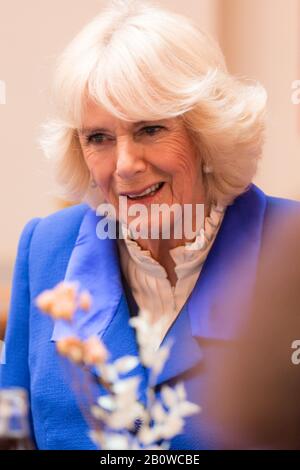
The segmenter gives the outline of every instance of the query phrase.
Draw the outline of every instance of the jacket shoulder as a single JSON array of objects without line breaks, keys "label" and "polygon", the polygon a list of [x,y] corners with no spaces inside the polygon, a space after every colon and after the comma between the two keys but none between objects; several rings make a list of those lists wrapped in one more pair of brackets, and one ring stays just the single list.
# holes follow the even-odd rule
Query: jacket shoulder
[{"label": "jacket shoulder", "polygon": [[32,243],[36,243],[39,241],[45,241],[45,239],[53,242],[58,241],[63,239],[66,242],[74,237],[77,233],[85,213],[91,208],[86,204],[79,204],[77,205],[62,209],[39,220],[35,228],[33,236]]},{"label": "jacket shoulder", "polygon": [[87,204],[76,204],[78,205],[71,206],[57,211],[45,217],[40,219],[39,227],[48,228],[55,226],[57,227],[55,228],[63,230],[66,225],[70,226],[75,225],[82,220],[83,216],[85,215],[86,211],[90,209]]},{"label": "jacket shoulder", "polygon": [[63,276],[70,256],[77,238],[82,221],[87,211],[92,209],[86,204],[81,204],[60,210],[41,219],[36,224],[32,234],[30,247],[28,255],[29,273],[34,285],[34,279],[38,285],[40,281],[46,278],[49,286],[49,276]]}]

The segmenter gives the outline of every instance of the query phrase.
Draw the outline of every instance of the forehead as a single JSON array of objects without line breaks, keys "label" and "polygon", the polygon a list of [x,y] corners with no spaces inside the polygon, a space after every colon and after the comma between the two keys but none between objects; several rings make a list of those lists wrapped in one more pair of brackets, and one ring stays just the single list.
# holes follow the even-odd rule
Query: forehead
[{"label": "forehead", "polygon": [[163,122],[168,123],[177,121],[177,118],[159,119],[154,121],[150,120],[132,121],[120,119],[109,112],[102,106],[90,98],[87,98],[84,103],[82,115],[82,120],[80,129],[79,129],[81,133],[86,133],[92,130],[101,128],[101,130],[113,130],[118,128],[126,130],[129,130],[138,126],[151,122]]}]

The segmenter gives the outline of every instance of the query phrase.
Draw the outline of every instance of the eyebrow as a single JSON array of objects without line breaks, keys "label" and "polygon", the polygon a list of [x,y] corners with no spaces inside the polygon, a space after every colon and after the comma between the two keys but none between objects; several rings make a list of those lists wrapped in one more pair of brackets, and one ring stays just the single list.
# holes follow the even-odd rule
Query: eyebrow
[{"label": "eyebrow", "polygon": [[[98,127],[94,126],[96,127],[84,127],[80,129],[78,129],[78,132],[83,135],[88,134],[95,132],[100,132],[98,133],[105,132],[110,132],[110,129],[109,129],[102,127]],[[141,125],[143,125],[153,121],[139,121],[131,124],[131,126],[132,128],[137,127]]]}]

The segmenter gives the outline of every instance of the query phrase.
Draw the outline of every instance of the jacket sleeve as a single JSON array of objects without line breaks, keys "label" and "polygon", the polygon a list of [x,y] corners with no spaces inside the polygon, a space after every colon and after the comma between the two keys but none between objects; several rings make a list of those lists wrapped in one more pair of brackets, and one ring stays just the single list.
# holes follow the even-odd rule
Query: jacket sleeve
[{"label": "jacket sleeve", "polygon": [[4,345],[2,349],[2,353],[0,369],[0,388],[15,387],[24,387],[29,393],[30,387],[30,380],[28,366],[28,333],[29,319],[30,301],[29,278],[28,273],[30,246],[33,233],[40,219],[36,218],[28,222],[23,230],[20,238],[14,270],[12,289],[9,312]]}]

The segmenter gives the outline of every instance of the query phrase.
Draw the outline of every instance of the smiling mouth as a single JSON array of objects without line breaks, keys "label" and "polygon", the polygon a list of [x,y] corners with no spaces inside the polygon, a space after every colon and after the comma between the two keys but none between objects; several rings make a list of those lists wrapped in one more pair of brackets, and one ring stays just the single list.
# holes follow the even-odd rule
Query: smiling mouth
[{"label": "smiling mouth", "polygon": [[126,195],[129,199],[133,200],[146,199],[147,197],[151,197],[158,193],[164,185],[165,182],[159,182],[161,183],[156,183],[150,186],[143,191],[139,193],[130,193],[124,194],[122,195]]}]

